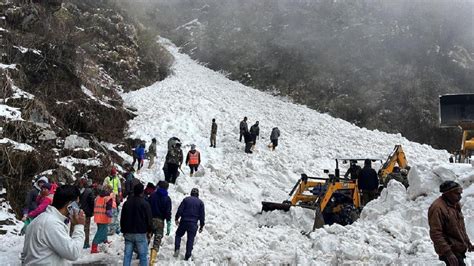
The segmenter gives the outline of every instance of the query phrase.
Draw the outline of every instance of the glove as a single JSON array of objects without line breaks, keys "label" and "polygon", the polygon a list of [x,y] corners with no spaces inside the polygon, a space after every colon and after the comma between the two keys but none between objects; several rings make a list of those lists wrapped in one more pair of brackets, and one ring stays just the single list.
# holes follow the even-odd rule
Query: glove
[{"label": "glove", "polygon": [[448,255],[447,258],[448,264],[451,266],[457,266],[459,265],[457,257],[452,253]]},{"label": "glove", "polygon": [[171,228],[172,224],[170,220],[168,220],[167,223],[166,232],[166,234],[168,237],[171,231]]}]

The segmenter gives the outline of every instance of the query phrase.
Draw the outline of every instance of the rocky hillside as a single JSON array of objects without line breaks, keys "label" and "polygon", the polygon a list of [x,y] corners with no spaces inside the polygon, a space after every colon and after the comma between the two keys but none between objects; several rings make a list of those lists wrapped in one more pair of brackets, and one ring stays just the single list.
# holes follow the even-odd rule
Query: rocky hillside
[{"label": "rocky hillside", "polygon": [[128,120],[134,117],[133,110],[125,109],[119,93],[138,89],[163,79],[167,76],[172,59],[171,55],[155,42],[155,35],[127,16],[114,1],[63,1],[59,0],[37,1],[13,1],[1,0],[0,5],[0,35],[2,40],[0,48],[1,55],[0,68],[0,173],[7,189],[7,198],[15,211],[19,211],[26,190],[30,188],[32,178],[40,172],[58,182],[70,182],[81,175],[96,180],[102,180],[113,164],[122,164],[122,159],[116,153],[130,150],[129,145],[133,140],[123,140]]}]

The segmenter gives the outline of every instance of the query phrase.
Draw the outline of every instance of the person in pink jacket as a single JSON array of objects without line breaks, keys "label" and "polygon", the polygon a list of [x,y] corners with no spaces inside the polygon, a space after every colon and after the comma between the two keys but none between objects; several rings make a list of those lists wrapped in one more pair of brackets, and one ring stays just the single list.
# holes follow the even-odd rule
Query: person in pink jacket
[{"label": "person in pink jacket", "polygon": [[51,185],[50,183],[47,183],[42,186],[40,193],[36,199],[37,205],[38,203],[37,208],[30,212],[29,212],[27,217],[33,219],[42,213],[46,210],[47,206],[51,205],[53,198],[53,194],[50,193]]}]

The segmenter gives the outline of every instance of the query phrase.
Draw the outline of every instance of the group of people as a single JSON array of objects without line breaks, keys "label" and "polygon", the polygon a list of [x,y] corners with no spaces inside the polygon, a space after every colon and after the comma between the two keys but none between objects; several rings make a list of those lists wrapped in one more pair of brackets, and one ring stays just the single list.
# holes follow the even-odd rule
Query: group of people
[{"label": "group of people", "polygon": [[345,178],[349,178],[352,180],[357,180],[359,192],[361,193],[361,204],[364,206],[369,202],[377,197],[378,194],[379,180],[377,173],[372,167],[372,163],[370,159],[366,159],[364,162],[364,167],[362,168],[358,165],[356,160],[351,160],[349,169],[347,171],[344,176]]},{"label": "group of people", "polygon": [[[258,138],[259,140],[260,134],[259,121],[257,121],[249,129],[247,122],[248,118],[244,116],[244,118],[240,123],[239,128],[240,132],[239,141],[241,142],[243,136],[245,144],[245,153],[251,154],[255,148],[256,142]],[[273,150],[278,146],[278,140],[280,136],[280,131],[277,127],[273,127],[270,137],[271,143],[267,146]]]},{"label": "group of people", "polygon": [[[164,228],[166,223],[166,235],[170,235],[172,224],[172,201],[168,194],[169,182],[161,180],[156,186],[148,183],[147,188],[133,175],[133,166],[126,175],[125,190],[122,194],[122,185],[116,169],[112,168],[110,175],[104,179],[104,183],[95,187],[85,178],[79,179],[75,185],[63,185],[56,188],[54,194],[50,192],[52,187],[45,176],[37,178],[32,189],[27,196],[25,212],[25,240],[21,259],[23,264],[28,265],[46,264],[51,265],[62,265],[79,258],[82,249],[91,249],[90,253],[100,253],[99,245],[110,243],[107,238],[110,233],[110,227],[114,228],[111,233],[122,233],[125,240],[124,257],[124,265],[130,265],[132,260],[133,252],[137,253],[141,265],[152,265],[156,262],[158,253],[164,234]],[[205,209],[197,188],[193,188],[189,197],[184,198],[179,206],[174,219],[177,227],[175,238],[174,257],[178,257],[180,253],[181,238],[187,233],[186,253],[183,259],[187,260],[191,257],[196,234],[203,231],[205,220]],[[90,227],[92,218],[98,226],[90,247]],[[118,209],[122,201],[122,195],[127,200],[123,203],[119,223],[118,214]],[[29,199],[34,197],[35,190],[37,192],[35,204]],[[150,260],[148,260],[148,247],[151,241]],[[112,226],[117,222],[117,227]]]}]

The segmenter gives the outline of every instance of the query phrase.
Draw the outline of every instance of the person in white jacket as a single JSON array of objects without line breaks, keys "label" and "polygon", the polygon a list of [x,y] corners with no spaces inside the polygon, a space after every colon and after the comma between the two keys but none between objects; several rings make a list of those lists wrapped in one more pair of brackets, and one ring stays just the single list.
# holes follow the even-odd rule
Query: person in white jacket
[{"label": "person in white jacket", "polygon": [[[69,185],[63,185],[56,190],[53,200],[52,205],[47,207],[46,211],[39,215],[28,227],[26,231],[24,245],[22,255],[22,265],[68,265],[79,258],[83,247],[85,236],[84,230],[85,216],[83,211],[76,208],[80,193],[79,188]],[[69,220],[74,230],[71,238],[69,234]]]}]

